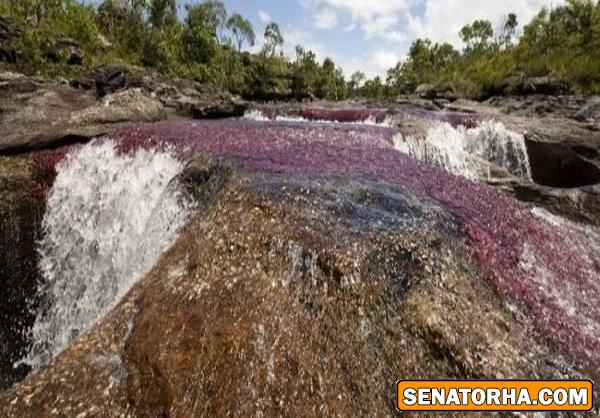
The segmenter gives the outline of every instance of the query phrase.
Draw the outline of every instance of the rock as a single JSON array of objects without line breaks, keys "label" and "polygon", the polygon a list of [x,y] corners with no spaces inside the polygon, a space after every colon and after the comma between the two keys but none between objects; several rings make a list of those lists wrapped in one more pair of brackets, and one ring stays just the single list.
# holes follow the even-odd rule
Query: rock
[{"label": "rock", "polygon": [[40,80],[12,73],[0,73],[0,116],[3,129],[8,133],[0,139],[0,154],[15,153],[73,142],[78,142],[122,128],[129,123],[154,121],[178,116],[211,119],[243,116],[248,104],[236,96],[221,92],[204,90],[199,84],[192,81],[180,80],[167,81],[160,78],[157,74],[138,69],[130,69],[122,67],[106,67],[97,70],[85,71],[68,86],[63,83],[48,84]]},{"label": "rock", "polygon": [[249,104],[238,96],[224,92],[207,90],[198,83],[190,80],[174,80],[167,82],[150,77],[145,77],[144,82],[148,90],[150,90],[155,97],[162,102],[165,107],[176,110],[180,114],[198,119],[217,119],[243,116]]},{"label": "rock", "polygon": [[37,193],[35,165],[31,155],[11,158],[0,157],[0,283],[0,342],[3,354],[0,360],[0,390],[9,387],[14,383],[21,380],[29,373],[29,369],[23,365],[15,368],[14,365],[25,353],[24,349],[27,343],[27,336],[21,331],[32,326],[35,317],[30,308],[36,300],[35,293],[41,277],[36,260],[36,240],[41,231],[40,227],[45,205],[42,193]]},{"label": "rock", "polygon": [[420,84],[415,91],[415,94],[424,99],[433,100],[440,100],[448,102],[452,102],[458,100],[458,96],[451,87],[436,86],[428,84]]},{"label": "rock", "polygon": [[506,81],[504,91],[509,94],[526,95],[538,94],[541,95],[560,95],[569,94],[571,91],[570,86],[565,82],[549,76],[541,77],[514,77]]},{"label": "rock", "polygon": [[103,97],[110,93],[113,93],[119,90],[124,89],[127,85],[127,80],[128,70],[123,67],[108,67],[101,70],[95,78],[95,82],[97,94],[99,98]]},{"label": "rock", "polygon": [[[232,411],[247,416],[329,415],[388,416],[394,414],[394,383],[399,379],[568,379],[600,377],[600,337],[591,331],[598,326],[598,242],[595,234],[565,220],[557,221],[484,184],[468,181],[414,160],[394,149],[395,130],[348,124],[266,124],[233,120],[208,122],[177,120],[133,126],[111,135],[119,153],[167,149],[187,164],[169,185],[198,205],[177,241],[107,314],[41,369],[0,394],[0,416],[94,415],[99,416],[225,416]],[[33,175],[60,168],[67,148],[32,154],[24,168],[12,161],[3,174],[0,159],[0,181],[15,174],[23,190],[41,180]],[[101,108],[132,109],[132,103],[152,99],[142,88],[117,91],[96,102],[78,123],[105,122]],[[545,200],[558,189],[522,182],[511,186],[525,201]],[[397,119],[414,135],[423,134],[431,120],[423,115],[448,116],[420,111]],[[30,232],[25,232],[23,256],[30,260],[35,254]],[[130,206],[109,215],[131,217],[137,201]],[[583,157],[594,159],[594,150],[569,148]],[[572,190],[574,208],[581,203],[578,188]],[[13,351],[25,350],[26,341],[16,340]],[[562,190],[555,200],[567,206]],[[540,155],[550,155],[554,148],[541,148]],[[535,129],[548,120],[530,123]],[[173,97],[183,89],[173,85]],[[586,186],[591,197],[596,186]]]},{"label": "rock", "polygon": [[8,63],[16,63],[17,59],[17,51],[13,48],[11,44],[13,40],[22,36],[22,31],[18,28],[10,21],[0,16],[0,62],[4,61]]},{"label": "rock", "polygon": [[[388,416],[394,414],[394,382],[402,378],[441,379],[598,378],[598,365],[573,356],[532,329],[531,314],[504,293],[512,286],[494,281],[478,262],[477,254],[485,254],[487,262],[499,258],[495,248],[509,246],[507,262],[514,262],[511,234],[476,242],[465,230],[480,228],[488,234],[505,233],[499,226],[528,221],[528,234],[537,234],[540,226],[508,197],[417,164],[389,149],[367,150],[366,136],[355,159],[341,144],[350,128],[286,127],[293,135],[274,136],[272,127],[258,127],[232,122],[180,122],[139,127],[116,136],[122,144],[167,136],[192,146],[200,143],[207,155],[193,155],[177,183],[202,204],[175,244],[113,310],[41,370],[0,394],[0,416],[14,416],[87,413],[102,416],[225,416],[232,411],[248,416],[331,415]],[[587,289],[573,289],[560,282],[566,298],[579,303]],[[515,297],[537,300],[539,290],[518,288]],[[319,129],[333,139],[319,147]],[[459,215],[480,216],[486,210],[492,218],[458,219]],[[458,200],[447,206],[438,201],[451,194]],[[355,170],[373,168],[369,175],[346,171],[349,165]],[[559,239],[542,224],[547,238]],[[225,154],[233,155],[231,164],[222,163]],[[420,194],[439,187],[439,195]],[[393,181],[395,175],[403,176],[407,184]],[[253,140],[239,146],[246,134]],[[323,172],[335,165],[342,171]],[[361,129],[349,130],[356,138]],[[526,241],[535,245],[537,235]]]},{"label": "rock", "polygon": [[72,86],[86,90],[91,88],[93,79],[98,99],[109,94],[124,90],[137,89],[141,90],[145,95],[156,99],[166,107],[175,111],[184,116],[202,119],[213,119],[243,116],[248,104],[236,96],[218,91],[205,90],[199,83],[189,80],[167,79],[151,70],[115,66],[113,67],[105,67],[85,72],[71,82]]},{"label": "rock", "polygon": [[224,103],[210,104],[205,106],[192,105],[192,116],[196,119],[212,119],[235,118],[243,117],[247,107],[247,105],[243,103],[228,102],[230,103]]},{"label": "rock", "polygon": [[572,188],[600,184],[600,159],[595,161],[598,156],[596,148],[572,147],[563,142],[548,142],[533,133],[526,133],[525,138],[533,179],[537,184],[561,188]]},{"label": "rock", "polygon": [[83,65],[83,52],[78,42],[71,38],[63,37],[55,40],[52,48],[47,51],[45,55],[48,60],[54,62],[65,60],[68,65]]},{"label": "rock", "polygon": [[208,104],[209,105],[195,104],[191,107],[192,116],[197,119],[218,119],[234,117],[243,117],[248,105],[242,102],[237,102],[232,100],[232,101],[224,103]]},{"label": "rock", "polygon": [[1,42],[22,36],[22,31],[15,25],[10,21],[4,17],[0,16],[0,42]]},{"label": "rock", "polygon": [[0,140],[0,154],[12,154],[72,143],[84,142],[95,136],[106,134],[129,123],[143,121],[151,121],[169,117],[162,104],[140,90],[130,90],[107,96],[99,105],[93,93],[79,90],[63,84],[44,84],[25,76],[3,73],[0,77],[0,107],[3,111],[0,115],[0,122],[5,133]]},{"label": "rock", "polygon": [[589,100],[581,109],[575,116],[576,119],[581,121],[588,122],[593,122],[600,121],[600,97],[594,97]]},{"label": "rock", "polygon": [[527,118],[552,117],[569,119],[574,118],[577,113],[587,101],[586,97],[575,95],[551,96],[535,94],[526,96],[496,96],[485,101],[485,106],[491,106],[500,110],[504,113],[509,115]]},{"label": "rock", "polygon": [[77,126],[109,124],[132,121],[141,122],[148,122],[161,120],[168,116],[163,105],[157,100],[143,93],[141,89],[132,88],[107,95],[103,97],[100,103],[89,107],[82,110],[73,112],[70,119],[70,123]]}]

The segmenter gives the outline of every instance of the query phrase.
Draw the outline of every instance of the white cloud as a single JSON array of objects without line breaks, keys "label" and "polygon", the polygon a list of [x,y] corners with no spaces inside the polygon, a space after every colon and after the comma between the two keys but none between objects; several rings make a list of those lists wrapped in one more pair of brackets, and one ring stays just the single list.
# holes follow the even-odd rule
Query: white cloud
[{"label": "white cloud", "polygon": [[328,57],[332,59],[336,65],[342,68],[345,76],[348,78],[354,72],[359,70],[365,72],[370,77],[378,74],[370,69],[365,69],[365,59],[358,55],[347,56],[331,49],[321,41],[316,39],[314,33],[308,30],[285,30],[282,34],[285,40],[284,49],[284,54],[291,59],[295,59],[295,45],[301,45],[306,49],[314,52],[319,63]]},{"label": "white cloud", "polygon": [[384,35],[391,28],[397,25],[398,21],[398,17],[393,15],[387,16],[378,16],[363,22],[361,27],[367,39],[377,36]]},{"label": "white cloud", "polygon": [[[448,41],[458,46],[460,40],[458,34],[462,26],[477,19],[490,19],[497,27],[505,14],[512,12],[516,13],[521,23],[526,23],[544,6],[555,6],[563,4],[566,0],[507,0],[495,2],[476,0],[318,0],[302,0],[302,4],[307,8],[326,7],[328,17],[332,17],[337,11],[336,25],[340,19],[340,14],[350,21],[350,27],[356,25],[361,28],[366,39],[377,38],[390,42],[405,43],[418,37],[427,37],[435,41]],[[414,10],[424,10],[424,13],[415,14]]]},{"label": "white cloud", "polygon": [[398,19],[409,7],[409,0],[315,0],[311,1],[307,0],[303,4],[314,5],[324,5],[343,14],[351,20],[351,25],[356,25],[360,27],[367,38],[371,38],[379,36],[398,23]]},{"label": "white cloud", "polygon": [[353,20],[357,21],[374,19],[378,17],[395,15],[408,9],[410,1],[406,0],[314,0],[314,2],[328,5],[333,8],[347,12],[351,15]]},{"label": "white cloud", "polygon": [[488,19],[498,28],[504,16],[512,12],[516,13],[521,26],[529,22],[536,13],[544,6],[561,5],[564,0],[504,0],[495,4],[491,8],[489,2],[478,0],[427,0],[424,14],[420,16],[415,16],[405,13],[407,32],[410,38],[426,37],[438,42],[449,42],[455,45],[460,45],[459,31],[466,24],[478,19]]},{"label": "white cloud", "polygon": [[259,20],[264,24],[268,24],[268,23],[272,22],[271,16],[267,12],[263,10],[259,10],[258,13]]},{"label": "white cloud", "polygon": [[375,73],[377,75],[385,74],[387,70],[396,65],[400,58],[398,55],[392,52],[384,50],[378,50],[371,55],[370,61],[372,65],[371,73]]},{"label": "white cloud", "polygon": [[325,30],[332,29],[336,27],[338,23],[338,19],[335,11],[328,8],[324,8],[314,15],[314,24],[316,28]]},{"label": "white cloud", "polygon": [[[513,12],[517,14],[521,29],[543,6],[554,7],[564,4],[567,0],[505,0],[501,1],[479,0],[299,0],[307,10],[316,12],[315,21],[320,20],[320,26],[340,26],[339,31],[350,32],[360,28],[366,45],[362,46],[363,52],[351,57],[345,56],[336,56],[335,51],[327,50],[328,54],[338,63],[343,66],[347,76],[356,70],[361,70],[370,76],[381,75],[405,56],[412,42],[419,37],[425,37],[437,42],[449,42],[457,47],[461,47],[459,32],[463,26],[477,19],[488,19],[498,29],[504,17],[509,13]],[[316,16],[326,11],[328,16]],[[331,16],[335,16],[335,23]],[[330,47],[335,50],[335,46]]]}]

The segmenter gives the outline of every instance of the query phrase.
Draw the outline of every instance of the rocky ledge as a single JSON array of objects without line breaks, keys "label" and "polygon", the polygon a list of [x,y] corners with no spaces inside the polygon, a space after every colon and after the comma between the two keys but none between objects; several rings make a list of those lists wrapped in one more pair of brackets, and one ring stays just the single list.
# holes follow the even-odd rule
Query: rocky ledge
[{"label": "rocky ledge", "polygon": [[[185,119],[239,116],[247,105],[231,96],[206,91],[189,81],[164,82],[135,71],[111,69],[84,77],[74,84],[48,84],[18,75],[3,74],[0,103],[6,135],[0,143],[0,163],[0,277],[4,278],[0,300],[0,375],[0,416],[220,416],[227,415],[378,416],[395,415],[394,383],[399,379],[600,378],[600,272],[597,187],[598,148],[594,107],[528,116],[530,105],[510,112],[497,102],[475,103],[457,100],[450,105],[414,98],[386,109],[363,105],[357,117],[357,109],[277,106],[263,110],[264,121],[241,120],[193,121]],[[191,212],[173,246],[87,329],[67,326],[68,344],[57,353],[47,353],[40,368],[33,371],[23,361],[34,343],[31,330],[39,315],[47,315],[56,301],[43,292],[38,246],[42,233],[70,231],[62,224],[43,224],[60,171],[73,168],[72,177],[59,183],[74,215],[83,226],[92,225],[96,235],[72,227],[72,247],[52,241],[60,260],[46,260],[46,272],[63,263],[70,270],[89,254],[116,262],[112,253],[102,254],[104,238],[118,243],[126,240],[124,225],[145,213],[138,241],[149,240],[152,228],[171,212],[147,207],[144,199],[126,199],[147,191],[137,181],[166,186],[164,190],[149,190],[162,203],[173,189]],[[487,183],[468,180],[409,157],[397,149],[397,134],[423,139],[434,121],[470,130],[489,117],[525,136],[532,177],[520,177],[507,168],[479,161],[492,174]],[[297,117],[369,122],[361,124],[335,124],[275,121],[279,112]],[[167,169],[181,163],[185,167],[171,179],[161,165],[142,164],[159,155],[169,155]],[[79,277],[72,293],[76,298],[95,285]],[[136,255],[136,244],[120,246],[119,260]],[[112,288],[119,269],[108,264],[107,287]],[[110,216],[98,216],[89,207],[107,209]],[[122,188],[103,188],[108,179]],[[93,164],[98,158],[113,158],[105,164]],[[136,155],[142,162],[129,171]],[[572,222],[557,213],[588,224]]]},{"label": "rocky ledge", "polygon": [[0,411],[7,416],[45,415],[84,416],[172,416],[274,415],[333,416],[394,414],[394,381],[403,378],[533,378],[598,377],[598,363],[573,356],[550,339],[541,338],[529,316],[517,317],[501,289],[485,278],[465,250],[470,247],[458,224],[437,202],[425,200],[402,186],[387,181],[248,172],[198,156],[184,175],[187,186],[202,201],[201,210],[187,226],[176,244],[108,316],[43,369],[0,396]]},{"label": "rocky ledge", "polygon": [[236,96],[204,88],[201,84],[187,80],[166,80],[153,72],[135,68],[109,67],[87,72],[71,82],[58,80],[52,83],[14,73],[0,73],[0,121],[4,134],[0,141],[0,155],[12,154],[87,141],[91,138],[111,133],[135,123],[181,118],[217,118],[242,116],[246,107],[245,102]]}]

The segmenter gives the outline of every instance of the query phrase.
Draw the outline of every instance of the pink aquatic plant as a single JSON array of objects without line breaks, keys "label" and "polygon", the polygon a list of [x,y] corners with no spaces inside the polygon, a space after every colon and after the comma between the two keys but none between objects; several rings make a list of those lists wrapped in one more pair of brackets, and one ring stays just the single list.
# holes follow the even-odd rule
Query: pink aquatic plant
[{"label": "pink aquatic plant", "polygon": [[233,160],[246,169],[313,176],[330,175],[352,177],[373,176],[404,187],[416,195],[434,201],[457,220],[467,238],[465,253],[471,256],[481,272],[491,280],[511,305],[518,305],[537,332],[552,341],[567,354],[596,363],[600,361],[600,253],[598,240],[567,222],[557,224],[537,216],[526,206],[486,185],[475,183],[417,161],[393,149],[395,130],[378,126],[242,121],[229,121],[167,122],[142,125],[123,132],[116,137],[121,152],[129,153],[141,148],[169,147],[185,159],[200,151]]}]

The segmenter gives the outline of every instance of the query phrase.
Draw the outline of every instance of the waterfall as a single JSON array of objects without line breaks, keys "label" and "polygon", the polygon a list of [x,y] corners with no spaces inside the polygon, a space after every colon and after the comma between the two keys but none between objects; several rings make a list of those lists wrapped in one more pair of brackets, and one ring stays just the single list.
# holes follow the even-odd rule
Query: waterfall
[{"label": "waterfall", "polygon": [[168,152],[140,150],[131,155],[120,154],[111,140],[102,140],[86,145],[67,157],[57,168],[58,175],[50,192],[42,225],[43,234],[38,246],[40,257],[40,267],[44,280],[39,290],[42,305],[38,310],[35,323],[30,331],[31,348],[22,362],[36,369],[64,350],[73,339],[89,330],[97,320],[114,308],[131,287],[153,267],[161,255],[176,239],[178,231],[187,220],[191,208],[179,194],[173,180],[183,169],[182,163]]},{"label": "waterfall", "polygon": [[397,135],[395,139],[395,146],[398,150],[427,163],[444,168],[453,173],[475,180],[486,180],[489,176],[489,163],[503,168],[513,175],[527,179],[531,179],[531,173],[528,156],[523,136],[509,130],[501,123],[490,121],[484,121],[479,126],[470,129],[460,126],[455,128],[447,123],[439,123],[430,128],[425,138]]},{"label": "waterfall", "polygon": [[280,114],[270,117],[262,111],[258,109],[252,109],[245,112],[244,119],[262,122],[274,121],[283,122],[311,123],[322,124],[339,124],[341,123],[351,125],[360,125],[390,127],[390,122],[386,119],[380,122],[377,121],[377,118],[374,114],[363,119],[348,121],[342,121],[331,119],[321,118],[323,119],[316,118],[316,119],[299,116],[282,115]]}]

